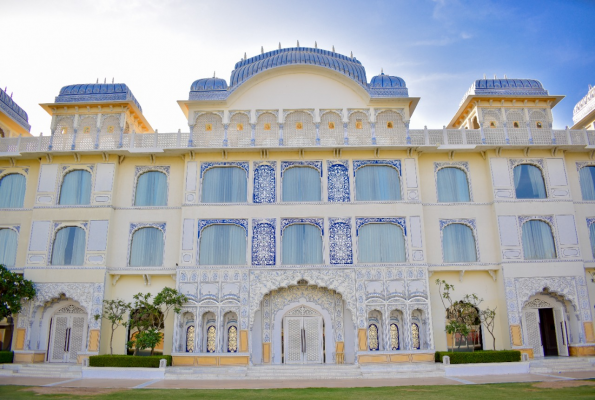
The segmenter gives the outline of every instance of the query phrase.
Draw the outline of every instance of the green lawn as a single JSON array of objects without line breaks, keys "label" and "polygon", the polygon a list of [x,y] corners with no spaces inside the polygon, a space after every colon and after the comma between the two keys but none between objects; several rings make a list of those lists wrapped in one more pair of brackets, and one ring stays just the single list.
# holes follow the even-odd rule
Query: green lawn
[{"label": "green lawn", "polygon": [[[112,399],[132,400],[137,399],[147,400],[182,399],[219,399],[232,400],[252,399],[256,400],[279,399],[287,400],[296,399],[307,399],[368,400],[397,399],[401,398],[426,400],[435,399],[479,400],[484,399],[507,399],[520,398],[524,400],[539,399],[562,399],[595,398],[595,386],[585,386],[558,388],[537,388],[535,383],[512,383],[506,384],[442,386],[422,386],[367,388],[333,389],[327,388],[295,389],[237,390],[203,390],[173,389],[168,390],[156,389],[138,389],[122,390],[110,393],[99,394],[91,392],[79,395],[71,393],[55,393],[63,388],[47,388],[41,389],[55,392],[51,394],[38,394],[29,387],[17,386],[0,386],[0,399],[91,399],[95,400]],[[65,389],[69,390],[82,390],[80,389]]]}]

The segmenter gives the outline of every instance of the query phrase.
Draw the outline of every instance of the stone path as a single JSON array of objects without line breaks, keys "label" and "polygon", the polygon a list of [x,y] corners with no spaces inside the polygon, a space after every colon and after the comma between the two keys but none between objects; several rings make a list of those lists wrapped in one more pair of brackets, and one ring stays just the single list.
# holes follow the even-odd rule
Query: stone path
[{"label": "stone path", "polygon": [[14,385],[81,388],[114,388],[181,389],[254,389],[322,387],[331,388],[356,387],[407,386],[432,385],[456,385],[519,382],[552,382],[579,379],[595,379],[595,371],[581,371],[577,372],[565,372],[558,374],[531,374],[495,375],[456,377],[438,377],[362,379],[301,380],[297,381],[285,380],[218,380],[214,381],[206,380],[151,380],[129,379],[74,379],[6,376],[0,378],[0,385]]}]

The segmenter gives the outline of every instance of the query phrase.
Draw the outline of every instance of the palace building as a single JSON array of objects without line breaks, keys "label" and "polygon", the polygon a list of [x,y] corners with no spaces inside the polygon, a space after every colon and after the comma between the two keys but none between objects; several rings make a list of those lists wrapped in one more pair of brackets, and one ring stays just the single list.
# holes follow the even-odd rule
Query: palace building
[{"label": "palace building", "polygon": [[[468,88],[453,118],[442,127],[411,128],[409,121],[420,100],[402,78],[382,73],[369,79],[359,59],[316,48],[295,47],[266,52],[237,62],[228,81],[218,77],[198,79],[191,84],[187,99],[177,101],[188,122],[188,132],[163,133],[154,130],[130,88],[124,84],[79,84],[64,86],[53,101],[40,104],[52,117],[50,136],[31,137],[26,113],[2,90],[0,96],[0,262],[36,283],[37,295],[11,323],[3,323],[3,347],[15,350],[15,362],[80,362],[89,355],[109,353],[110,326],[98,319],[104,299],[130,300],[138,292],[156,293],[169,286],[189,297],[180,314],[168,316],[158,352],[173,355],[174,366],[218,366],[275,364],[346,364],[434,362],[434,352],[452,346],[452,337],[444,332],[447,318],[435,281],[441,279],[455,285],[454,300],[475,292],[484,300],[478,308],[496,308],[495,343],[497,349],[518,349],[532,357],[595,355],[593,312],[595,301],[595,89],[576,106],[573,129],[553,130],[552,110],[565,96],[552,95],[537,79],[478,79]],[[492,349],[490,332],[478,325],[467,338],[456,338],[458,347]],[[121,326],[114,335],[114,352],[123,355],[133,333]]]}]

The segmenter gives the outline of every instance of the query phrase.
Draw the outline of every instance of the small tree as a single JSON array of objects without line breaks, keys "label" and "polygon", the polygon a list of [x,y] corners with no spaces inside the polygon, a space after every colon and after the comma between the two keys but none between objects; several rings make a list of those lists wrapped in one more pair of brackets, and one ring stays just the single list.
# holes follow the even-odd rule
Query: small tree
[{"label": "small tree", "polygon": [[0,264],[0,320],[18,314],[22,308],[22,303],[35,297],[36,291],[33,282],[25,279],[21,275],[14,273],[6,268],[4,265]]},{"label": "small tree", "polygon": [[496,306],[492,309],[488,307],[486,309],[481,311],[480,314],[481,320],[485,327],[488,332],[489,332],[493,339],[493,350],[496,350],[496,345],[495,347],[496,340],[494,332],[495,324],[496,310]]},{"label": "small tree", "polygon": [[113,354],[113,349],[112,345],[114,333],[117,328],[124,325],[124,316],[129,312],[131,305],[130,303],[127,303],[120,299],[115,300],[104,300],[103,315],[98,315],[100,314],[95,315],[95,319],[103,318],[111,322],[110,349],[110,354]]}]

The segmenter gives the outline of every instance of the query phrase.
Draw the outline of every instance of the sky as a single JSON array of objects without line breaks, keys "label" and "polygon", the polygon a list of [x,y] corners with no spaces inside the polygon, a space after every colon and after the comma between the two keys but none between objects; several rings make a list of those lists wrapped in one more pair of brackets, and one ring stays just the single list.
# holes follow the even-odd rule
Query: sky
[{"label": "sky", "polygon": [[193,80],[216,75],[228,81],[235,63],[246,53],[248,57],[278,48],[279,41],[283,47],[306,46],[331,50],[333,44],[338,53],[355,56],[365,66],[368,81],[383,68],[386,74],[402,77],[406,81],[410,96],[422,98],[411,120],[411,128],[440,128],[449,122],[463,96],[475,79],[499,77],[538,79],[552,95],[567,96],[554,109],[554,129],[572,126],[572,109],[595,82],[595,1],[501,0],[403,0],[381,1],[266,0],[240,1],[225,0],[203,1],[175,0],[20,0],[0,0],[0,84],[28,114],[32,135],[49,134],[50,117],[38,104],[52,102],[64,85],[109,81],[128,84],[143,108],[143,112],[153,127],[162,132],[188,131],[187,123],[176,101],[186,99]]}]

